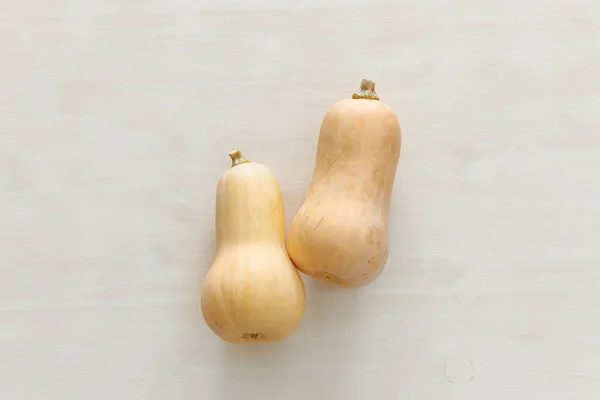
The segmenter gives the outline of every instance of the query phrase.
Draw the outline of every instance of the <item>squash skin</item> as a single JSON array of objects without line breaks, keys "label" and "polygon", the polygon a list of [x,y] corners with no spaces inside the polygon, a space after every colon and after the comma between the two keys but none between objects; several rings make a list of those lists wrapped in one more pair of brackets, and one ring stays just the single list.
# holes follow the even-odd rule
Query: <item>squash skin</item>
[{"label": "squash skin", "polygon": [[223,175],[217,187],[216,218],[217,250],[213,264],[205,280],[202,293],[202,313],[209,328],[222,339],[231,343],[251,343],[279,341],[291,335],[301,324],[305,310],[305,289],[300,275],[288,256],[285,245],[285,224],[282,198],[276,178],[266,166],[256,163],[244,162],[236,165],[234,159],[234,166]]},{"label": "squash skin", "polygon": [[391,196],[401,149],[401,136],[398,118],[388,106],[377,100],[358,97],[354,98],[343,100],[333,105],[327,113],[321,126],[317,150],[315,169],[306,199],[292,222],[288,236],[288,253],[298,269],[311,277],[348,288],[365,286],[380,275],[388,258],[388,244],[387,223]]}]

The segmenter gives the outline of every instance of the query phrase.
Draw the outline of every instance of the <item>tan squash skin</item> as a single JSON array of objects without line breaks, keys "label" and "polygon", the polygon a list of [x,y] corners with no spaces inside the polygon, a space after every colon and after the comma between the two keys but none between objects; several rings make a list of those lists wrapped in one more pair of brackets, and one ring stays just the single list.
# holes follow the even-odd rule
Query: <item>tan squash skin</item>
[{"label": "tan squash skin", "polygon": [[261,164],[248,161],[235,149],[230,155],[233,161],[233,167],[224,173],[218,185],[216,205],[216,231],[217,249],[214,262],[205,280],[202,295],[202,311],[206,322],[212,331],[224,340],[233,343],[250,343],[279,341],[291,335],[302,322],[305,309],[305,290],[301,277],[287,254],[285,243],[285,225],[282,198],[276,178],[268,168]]},{"label": "tan squash skin", "polygon": [[381,273],[388,257],[387,221],[391,195],[401,148],[401,139],[399,122],[393,111],[378,99],[371,81],[363,80],[360,90],[350,99],[343,100],[333,105],[326,115],[322,124],[319,137],[315,169],[306,199],[292,223],[288,236],[288,253],[299,270],[312,277],[344,287],[358,287],[370,283]]}]

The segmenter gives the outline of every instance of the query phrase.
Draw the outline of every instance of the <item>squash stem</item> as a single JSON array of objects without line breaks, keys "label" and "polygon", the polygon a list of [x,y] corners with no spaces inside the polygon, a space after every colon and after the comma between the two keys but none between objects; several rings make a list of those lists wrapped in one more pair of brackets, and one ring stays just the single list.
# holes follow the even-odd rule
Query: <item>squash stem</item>
[{"label": "squash stem", "polygon": [[233,148],[229,153],[229,155],[232,161],[232,167],[245,163],[249,163],[250,161],[246,159],[240,151],[241,150]]},{"label": "squash stem", "polygon": [[379,96],[375,93],[375,82],[365,79],[363,79],[361,83],[360,87],[352,96],[353,99],[362,99],[375,100],[379,100]]}]

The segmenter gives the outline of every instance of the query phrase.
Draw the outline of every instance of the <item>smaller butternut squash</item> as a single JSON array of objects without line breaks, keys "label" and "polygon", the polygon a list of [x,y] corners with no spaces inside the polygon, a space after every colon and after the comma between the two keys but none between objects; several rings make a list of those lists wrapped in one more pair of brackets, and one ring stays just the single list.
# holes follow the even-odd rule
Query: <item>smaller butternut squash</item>
[{"label": "smaller butternut squash", "polygon": [[248,161],[239,150],[234,149],[230,154],[233,167],[224,173],[218,185],[216,204],[216,256],[204,283],[202,294],[202,313],[207,324],[214,333],[224,340],[233,343],[273,342],[288,337],[297,329],[303,319],[305,308],[305,290],[301,277],[286,252],[284,211],[281,192],[274,174],[264,165]]},{"label": "smaller butternut squash", "polygon": [[298,269],[312,277],[344,287],[356,287],[366,285],[375,279],[383,269],[388,257],[387,221],[392,190],[400,154],[401,140],[399,121],[393,111],[381,101],[375,92],[375,84],[368,80],[363,80],[359,89],[352,97],[338,102],[331,107],[322,123],[319,136],[315,168],[307,197],[293,221],[288,236],[288,252]]}]

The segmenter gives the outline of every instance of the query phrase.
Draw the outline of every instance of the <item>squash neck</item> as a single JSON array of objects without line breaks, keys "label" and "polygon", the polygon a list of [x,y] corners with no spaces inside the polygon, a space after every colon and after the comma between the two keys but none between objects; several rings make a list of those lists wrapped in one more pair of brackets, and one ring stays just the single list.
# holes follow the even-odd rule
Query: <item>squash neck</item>
[{"label": "squash neck", "polygon": [[231,158],[232,162],[232,168],[238,165],[246,163],[250,163],[250,161],[244,157],[240,150],[233,148],[229,153],[229,157]]},{"label": "squash neck", "polygon": [[363,79],[359,88],[352,96],[353,99],[363,99],[374,100],[378,101],[379,97],[375,91],[375,82],[365,79]]}]

